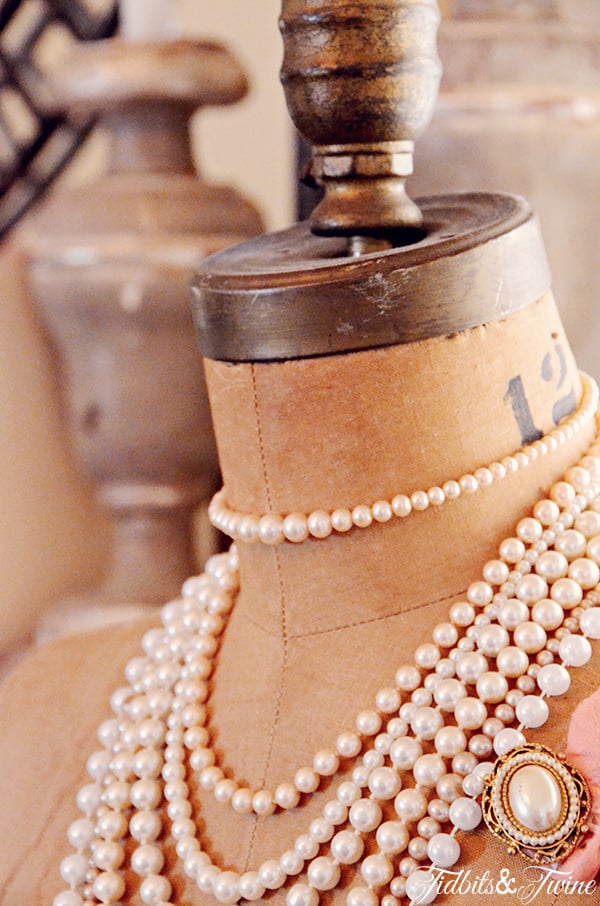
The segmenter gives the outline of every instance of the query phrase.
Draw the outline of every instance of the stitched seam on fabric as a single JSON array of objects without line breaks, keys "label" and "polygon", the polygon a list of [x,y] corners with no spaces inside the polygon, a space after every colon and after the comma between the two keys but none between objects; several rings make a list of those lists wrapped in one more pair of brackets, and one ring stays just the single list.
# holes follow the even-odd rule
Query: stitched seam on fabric
[{"label": "stitched seam on fabric", "polygon": [[[280,721],[284,683],[284,679],[288,665],[288,643],[286,609],[286,603],[280,557],[278,551],[274,549],[274,554],[280,597],[281,636],[282,650],[281,678],[276,699],[274,718],[271,725],[271,730],[268,742],[261,783],[264,788],[271,760],[276,731]],[[257,385],[256,378],[255,365],[251,364],[251,373],[253,398],[260,455],[263,474],[263,478],[269,510],[273,509],[267,470]],[[257,827],[257,818],[255,818],[250,837],[245,870],[248,870],[251,860],[255,842]]]},{"label": "stitched seam on fabric", "polygon": [[[462,589],[435,600],[420,604],[384,615],[356,621],[337,627],[310,632],[285,635],[287,641],[296,641],[341,632],[350,629],[382,622],[447,602],[451,602],[465,594],[466,590]],[[266,628],[260,623],[249,616],[244,616],[245,620],[269,638],[276,638],[277,634]]]}]

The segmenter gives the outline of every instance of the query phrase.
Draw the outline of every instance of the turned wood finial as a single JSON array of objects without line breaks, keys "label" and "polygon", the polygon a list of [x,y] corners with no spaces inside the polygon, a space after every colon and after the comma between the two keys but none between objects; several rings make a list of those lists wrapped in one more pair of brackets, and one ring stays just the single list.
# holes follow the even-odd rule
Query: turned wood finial
[{"label": "turned wood finial", "polygon": [[414,141],[427,126],[433,114],[441,72],[436,49],[436,35],[440,17],[437,0],[283,0],[280,23],[285,49],[281,76],[290,113],[297,127],[314,148],[307,178],[325,188],[325,196],[311,216],[311,230],[319,235],[384,236],[416,228],[422,223],[421,211],[405,192],[405,179],[412,173]]}]

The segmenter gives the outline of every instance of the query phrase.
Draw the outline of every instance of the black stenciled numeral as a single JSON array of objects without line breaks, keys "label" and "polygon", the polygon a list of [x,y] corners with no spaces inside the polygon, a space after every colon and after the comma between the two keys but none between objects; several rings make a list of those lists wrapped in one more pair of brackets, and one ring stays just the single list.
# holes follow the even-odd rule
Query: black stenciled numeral
[{"label": "black stenciled numeral", "polygon": [[523,445],[530,444],[542,437],[543,433],[535,426],[529,405],[525,395],[521,375],[517,375],[509,381],[507,393],[505,394],[504,401],[510,400],[511,405],[515,419],[517,423],[521,437],[521,441]]}]

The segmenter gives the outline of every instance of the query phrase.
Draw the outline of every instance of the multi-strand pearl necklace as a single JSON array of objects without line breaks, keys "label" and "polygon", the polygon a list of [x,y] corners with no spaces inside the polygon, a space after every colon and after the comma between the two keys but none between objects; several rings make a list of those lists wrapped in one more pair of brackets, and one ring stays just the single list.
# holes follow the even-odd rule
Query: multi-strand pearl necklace
[{"label": "multi-strand pearl necklace", "polygon": [[234,540],[249,543],[261,542],[273,547],[284,542],[300,543],[308,539],[325,539],[333,533],[345,533],[354,528],[363,529],[373,525],[387,523],[395,517],[403,519],[415,512],[420,512],[485,488],[528,466],[557,448],[567,440],[573,427],[592,420],[596,410],[595,391],[588,378],[582,375],[583,393],[579,407],[556,428],[540,439],[522,447],[512,454],[461,476],[431,487],[392,495],[390,499],[380,499],[371,504],[360,503],[352,507],[341,507],[331,510],[317,509],[308,514],[296,512],[288,514],[270,512],[263,515],[237,512],[227,505],[225,488],[221,488],[210,501],[208,512],[212,525]]},{"label": "multi-strand pearl necklace", "polygon": [[[435,901],[435,870],[454,866],[460,857],[459,832],[474,830],[482,820],[479,799],[492,766],[491,755],[503,756],[525,743],[523,729],[540,727],[548,720],[548,698],[564,694],[570,686],[570,668],[584,665],[591,658],[590,640],[600,636],[600,444],[597,437],[588,454],[559,481],[499,547],[499,557],[484,564],[482,578],[469,586],[464,600],[451,605],[448,621],[435,626],[431,640],[417,647],[413,664],[399,666],[391,684],[377,692],[373,709],[361,710],[352,729],[338,736],[332,749],[316,753],[312,766],[302,767],[273,790],[251,790],[222,772],[210,740],[207,680],[213,671],[220,638],[238,591],[237,550],[209,559],[204,575],[187,581],[180,598],[162,608],[163,629],[151,629],[142,640],[144,655],[129,661],[125,673],[128,684],[110,698],[114,716],[99,726],[98,737],[103,748],[90,757],[87,766],[91,781],[76,794],[82,816],[69,827],[68,837],[76,852],[61,861],[61,875],[70,888],[56,896],[53,906],[89,906],[96,903],[117,903],[135,892],[126,889],[123,874],[127,838],[135,844],[128,863],[139,879],[139,898],[150,906],[166,906],[174,902],[160,843],[166,816],[185,874],[220,902],[252,901],[287,885],[287,906],[317,906],[320,893],[338,887],[343,866],[355,866],[356,884],[347,892],[347,906],[397,906],[402,898],[425,904]],[[356,762],[348,780],[340,778],[334,794],[291,847],[243,874],[217,866],[202,845],[187,781],[194,772],[201,787],[238,812],[269,815],[277,808],[292,808],[317,789],[322,777],[333,778],[347,761]],[[569,437],[584,424],[581,418],[570,421]],[[374,851],[364,856],[366,837],[375,841]],[[289,882],[304,870],[306,880]]]}]

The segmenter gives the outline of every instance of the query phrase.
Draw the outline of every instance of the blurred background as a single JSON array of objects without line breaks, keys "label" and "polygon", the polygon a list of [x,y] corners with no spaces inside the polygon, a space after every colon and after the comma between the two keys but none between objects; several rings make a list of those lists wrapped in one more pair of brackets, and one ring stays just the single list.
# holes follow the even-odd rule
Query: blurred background
[{"label": "blurred background", "polygon": [[[0,342],[0,652],[5,668],[31,641],[80,627],[82,610],[101,621],[135,611],[151,596],[133,574],[144,576],[160,597],[167,593],[188,561],[175,549],[187,531],[197,562],[218,544],[205,519],[206,498],[218,481],[205,401],[194,390],[195,377],[180,386],[172,375],[193,369],[193,328],[180,311],[187,311],[186,283],[200,257],[262,229],[280,229],[307,213],[313,198],[296,190],[300,146],[290,124],[278,78],[282,51],[277,25],[280,0],[126,0],[121,5],[121,42],[138,46],[136,52],[104,50],[95,58],[76,58],[77,46],[118,29],[119,8],[104,0],[63,3],[47,0],[5,0],[0,5],[0,63],[1,269]],[[559,306],[580,366],[600,377],[600,260],[597,204],[600,186],[600,3],[596,0],[443,0],[439,50],[445,71],[436,117],[416,149],[416,172],[408,186],[413,195],[483,189],[517,192],[529,197],[542,222]],[[182,49],[172,58],[138,51],[141,44],[192,43],[217,40],[231,52],[236,64]],[[163,143],[167,121],[190,122],[191,151],[200,180],[186,169],[183,132],[176,147]],[[60,155],[43,159],[40,124],[61,138]],[[249,92],[233,104],[236,88],[225,87],[236,66],[247,77]],[[144,452],[158,447],[150,426],[166,440],[159,465],[148,468]],[[160,550],[173,552],[171,569],[156,564]],[[230,186],[236,196],[212,192],[211,185]],[[51,171],[72,156],[57,179]],[[49,87],[57,82],[60,105]],[[114,568],[117,546],[125,552]]]}]

